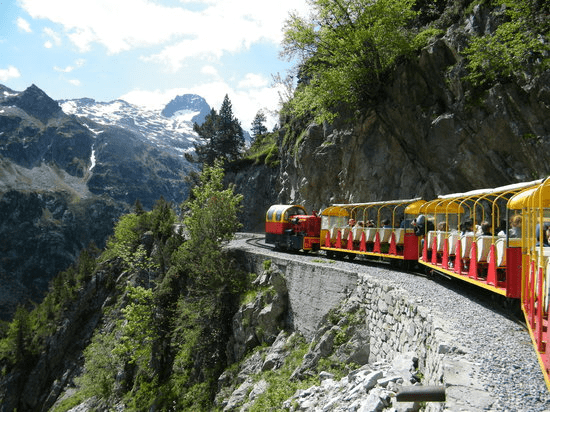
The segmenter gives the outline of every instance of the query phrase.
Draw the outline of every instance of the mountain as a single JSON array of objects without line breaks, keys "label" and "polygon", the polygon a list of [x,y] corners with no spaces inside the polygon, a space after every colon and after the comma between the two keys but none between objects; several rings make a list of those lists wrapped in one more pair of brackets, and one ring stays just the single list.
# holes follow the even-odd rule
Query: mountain
[{"label": "mountain", "polygon": [[187,198],[189,189],[184,177],[195,167],[184,158],[184,154],[201,141],[189,122],[163,117],[159,112],[145,111],[123,101],[104,103],[88,99],[55,101],[34,84],[20,93],[0,84],[0,261],[0,282],[0,318],[7,319],[19,303],[41,300],[52,277],[75,261],[81,250],[93,242],[102,249],[117,219],[139,200],[145,209],[151,209],[160,196],[178,205]]},{"label": "mountain", "polygon": [[210,113],[211,109],[205,99],[197,95],[191,94],[184,94],[186,95],[177,96],[167,104],[161,113],[164,117],[194,122],[200,125],[204,122],[205,117]]},{"label": "mountain", "polygon": [[[63,100],[58,103],[66,114],[73,115],[81,119],[87,119],[100,125],[117,127],[130,132],[146,143],[154,146],[175,156],[182,156],[185,151],[192,151],[194,144],[200,143],[200,138],[193,129],[193,122],[188,120],[188,116],[181,113],[168,118],[157,111],[150,111],[138,107],[121,100],[117,100],[109,102],[98,102],[89,98],[69,100]],[[89,129],[89,125],[85,121],[85,126]],[[93,131],[100,132],[101,128]]]}]

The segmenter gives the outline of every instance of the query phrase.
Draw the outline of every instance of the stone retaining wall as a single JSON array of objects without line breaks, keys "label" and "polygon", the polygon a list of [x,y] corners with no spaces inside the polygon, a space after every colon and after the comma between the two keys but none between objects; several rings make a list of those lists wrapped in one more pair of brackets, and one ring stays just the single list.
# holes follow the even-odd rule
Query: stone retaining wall
[{"label": "stone retaining wall", "polygon": [[390,361],[398,354],[412,351],[417,355],[419,368],[424,377],[423,385],[447,385],[447,403],[429,403],[426,410],[479,411],[489,405],[489,395],[476,383],[477,367],[461,358],[454,350],[454,332],[449,329],[443,316],[431,313],[404,290],[389,280],[341,270],[330,265],[321,259],[300,262],[262,254],[239,251],[235,253],[246,270],[260,274],[264,269],[264,261],[268,260],[283,273],[286,279],[289,297],[291,321],[295,329],[310,341],[320,321],[330,310],[349,297],[356,298],[365,309],[370,337],[370,363],[385,359]]}]

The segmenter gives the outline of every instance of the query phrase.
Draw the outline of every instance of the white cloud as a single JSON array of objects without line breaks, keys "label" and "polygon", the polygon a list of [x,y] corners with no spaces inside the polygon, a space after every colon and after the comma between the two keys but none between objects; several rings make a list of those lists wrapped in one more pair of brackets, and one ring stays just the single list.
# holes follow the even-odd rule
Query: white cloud
[{"label": "white cloud", "polygon": [[93,44],[101,44],[112,54],[143,47],[160,48],[159,52],[147,55],[143,59],[167,64],[174,70],[179,69],[187,58],[218,58],[225,53],[236,53],[247,49],[254,43],[264,40],[277,44],[281,41],[283,22],[289,10],[298,9],[302,14],[308,10],[305,0],[270,2],[266,0],[224,0],[182,1],[179,7],[160,5],[148,0],[99,0],[95,1],[59,0],[20,0],[21,7],[34,19],[47,19],[62,26],[64,32],[80,51],[89,51]]},{"label": "white cloud", "polygon": [[201,73],[208,76],[212,76],[217,77],[219,76],[218,71],[216,68],[211,65],[207,65],[201,68]]},{"label": "white cloud", "polygon": [[60,46],[61,44],[61,39],[60,35],[53,30],[53,29],[45,27],[43,31],[44,36],[48,37],[50,39],[44,43],[44,47],[49,48],[53,47],[53,45]]},{"label": "white cloud", "polygon": [[53,67],[55,71],[66,73],[72,72],[75,69],[71,66],[68,66],[64,68],[60,68],[60,67],[55,66]]},{"label": "white cloud", "polygon": [[85,64],[85,60],[81,58],[76,60],[75,59],[74,66],[68,66],[64,68],[63,68],[56,66],[53,67],[54,70],[60,72],[65,73],[69,73],[81,67]]},{"label": "white cloud", "polygon": [[0,69],[0,81],[5,82],[13,78],[18,78],[20,77],[20,73],[18,69],[14,66],[10,66],[6,69]]},{"label": "white cloud", "polygon": [[71,85],[76,86],[81,86],[81,82],[77,79],[70,79],[69,82]]},{"label": "white cloud", "polygon": [[25,32],[30,33],[32,32],[30,25],[26,20],[20,17],[20,18],[17,19],[17,24],[18,28]]},{"label": "white cloud", "polygon": [[261,75],[252,73],[248,73],[243,80],[238,83],[238,88],[256,88],[267,87],[269,83],[267,79]]}]

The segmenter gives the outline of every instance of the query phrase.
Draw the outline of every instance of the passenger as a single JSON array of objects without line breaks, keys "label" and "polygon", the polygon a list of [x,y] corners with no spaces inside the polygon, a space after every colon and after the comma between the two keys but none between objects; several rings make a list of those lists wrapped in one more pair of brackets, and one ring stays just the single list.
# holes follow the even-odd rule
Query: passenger
[{"label": "passenger", "polygon": [[506,236],[507,225],[506,220],[501,220],[500,222],[500,226],[495,229],[495,234],[498,236]]},{"label": "passenger", "polygon": [[481,235],[487,236],[491,236],[492,235],[491,230],[491,224],[487,221],[483,221],[480,226],[481,228]]},{"label": "passenger", "polygon": [[357,227],[362,227],[360,228],[364,227],[364,223],[363,221],[359,221],[357,224]]},{"label": "passenger", "polygon": [[356,222],[355,219],[351,218],[348,223],[349,227],[351,227],[355,226]]},{"label": "passenger", "polygon": [[465,220],[461,227],[462,232],[461,233],[462,236],[474,236],[472,221],[470,220]]},{"label": "passenger", "polygon": [[372,228],[376,227],[375,226],[373,221],[371,220],[367,220],[366,225],[365,227]]},{"label": "passenger", "polygon": [[520,215],[516,215],[514,216],[513,216],[510,222],[509,237],[512,238],[521,238],[521,234],[522,216]]},{"label": "passenger", "polygon": [[414,224],[414,220],[412,221],[408,219],[404,220],[406,219],[403,218],[400,223],[399,227],[402,228],[407,229],[412,228],[414,227],[413,222]]},{"label": "passenger", "polygon": [[434,225],[432,221],[427,221],[424,215],[420,214],[418,217],[413,223],[414,227],[414,231],[416,236],[420,236],[424,235],[427,231],[434,230]]},{"label": "passenger", "polygon": [[542,227],[541,229],[539,223],[536,227],[536,238],[537,242],[536,245],[540,245],[541,242],[544,247],[549,247],[550,245],[549,239],[550,233],[550,223],[548,222],[544,222]]},{"label": "passenger", "polygon": [[443,221],[438,224],[437,229],[439,231],[446,231],[446,223],[447,222]]},{"label": "passenger", "polygon": [[390,228],[390,220],[388,219],[383,219],[380,224],[380,227],[383,228]]}]

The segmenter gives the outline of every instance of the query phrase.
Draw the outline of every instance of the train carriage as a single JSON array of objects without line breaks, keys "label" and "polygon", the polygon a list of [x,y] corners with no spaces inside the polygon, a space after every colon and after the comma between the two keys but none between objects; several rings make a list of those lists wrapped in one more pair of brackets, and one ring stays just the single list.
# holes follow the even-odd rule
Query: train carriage
[{"label": "train carriage", "polygon": [[550,384],[550,178],[548,178],[538,186],[515,195],[509,202],[509,207],[521,216],[521,308],[541,366],[547,386]]},{"label": "train carriage", "polygon": [[351,259],[357,255],[402,260],[417,260],[419,252],[418,238],[414,233],[412,222],[418,214],[418,209],[425,201],[417,198],[412,199],[351,204],[335,204],[325,209],[321,214],[322,218],[321,229],[321,249],[326,251],[327,255],[342,257],[347,256]]},{"label": "train carriage", "polygon": [[419,263],[447,275],[492,291],[508,298],[519,299],[521,294],[520,268],[521,264],[521,240],[516,232],[509,228],[510,218],[514,217],[508,206],[509,199],[523,190],[537,187],[541,181],[535,181],[487,189],[481,189],[468,192],[440,196],[436,199],[428,202],[420,208],[421,214],[427,217],[435,226],[434,230],[425,232],[425,237],[422,241],[422,253],[419,259]]}]

